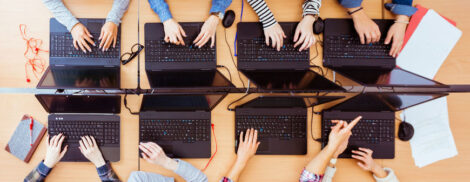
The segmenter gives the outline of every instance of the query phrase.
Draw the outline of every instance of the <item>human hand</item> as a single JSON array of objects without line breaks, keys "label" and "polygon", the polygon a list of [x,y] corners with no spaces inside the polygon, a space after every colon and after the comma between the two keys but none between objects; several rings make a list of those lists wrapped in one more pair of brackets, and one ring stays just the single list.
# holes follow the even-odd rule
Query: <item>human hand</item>
[{"label": "human hand", "polygon": [[[344,152],[348,145],[349,139],[350,136],[348,137],[340,144],[336,150],[333,155],[333,158],[338,158],[338,156]],[[337,123],[341,121],[338,120],[333,120],[332,123]]]},{"label": "human hand", "polygon": [[360,38],[361,44],[368,43],[366,44],[373,43],[380,41],[381,33],[377,24],[370,18],[365,14],[364,10],[361,10],[351,15],[354,22],[354,26]]},{"label": "human hand", "polygon": [[351,131],[354,126],[359,122],[362,117],[358,116],[352,121],[348,124],[346,121],[336,121],[335,120],[336,124],[332,129],[329,135],[328,142],[328,146],[333,148],[335,152],[339,147],[340,149],[340,145],[344,145],[343,143],[344,141],[349,139],[349,138],[352,133]]},{"label": "human hand", "polygon": [[166,43],[170,42],[177,45],[185,45],[184,41],[182,37],[186,37],[186,34],[181,26],[173,19],[169,19],[164,22],[163,21],[165,35],[164,40]]},{"label": "human hand", "polygon": [[61,152],[61,147],[65,137],[65,136],[61,133],[57,135],[55,135],[51,138],[48,137],[46,144],[47,148],[46,152],[46,156],[44,160],[44,163],[47,167],[52,168],[61,160],[67,151],[68,147],[68,145],[64,147],[64,148]]},{"label": "human hand", "polygon": [[80,145],[79,148],[82,154],[98,168],[106,164],[106,163],[96,142],[96,141],[93,136],[82,136],[80,141],[79,142]]},{"label": "human hand", "polygon": [[408,22],[409,20],[408,16],[402,15],[397,15],[397,22],[392,25],[389,29],[384,43],[389,45],[391,41],[393,41],[389,54],[389,55],[393,57],[397,57],[403,44],[405,32],[407,27],[407,24],[401,22]]},{"label": "human hand", "polygon": [[178,165],[176,161],[166,156],[165,152],[163,150],[160,146],[155,143],[151,142],[144,143],[140,142],[139,147],[140,148],[142,152],[141,154],[144,159],[145,160],[150,163],[154,164],[159,165],[167,169],[173,170],[177,170]]},{"label": "human hand", "polygon": [[243,132],[240,133],[240,137],[238,146],[237,155],[237,162],[244,164],[246,164],[250,158],[254,156],[260,143],[260,142],[257,141],[258,135],[258,131],[251,128],[252,129],[247,129],[243,140]]},{"label": "human hand", "polygon": [[271,39],[272,45],[271,45],[272,47],[277,49],[277,51],[280,51],[280,49],[283,45],[283,39],[286,38],[286,37],[281,27],[278,23],[277,23],[272,26],[268,28],[264,29],[265,39],[266,45],[269,46],[270,39]]},{"label": "human hand", "polygon": [[352,157],[360,161],[356,164],[364,170],[373,172],[376,176],[382,178],[387,176],[387,174],[383,168],[374,161],[372,157],[373,151],[369,149],[365,148],[359,148],[359,150],[355,150],[351,151],[355,154],[352,155]]},{"label": "human hand", "polygon": [[199,34],[193,42],[196,46],[200,47],[199,48],[203,46],[211,39],[211,48],[213,47],[216,40],[215,39],[216,32],[217,26],[219,22],[219,18],[217,16],[213,15],[211,15],[205,22],[203,25]]},{"label": "human hand", "polygon": [[111,44],[112,42],[113,44],[113,48],[115,47],[117,39],[118,27],[115,23],[111,22],[106,22],[102,27],[99,39],[101,41],[99,47],[103,51],[107,51]]},{"label": "human hand", "polygon": [[[299,51],[306,50],[316,42],[315,37],[313,31],[313,26],[315,19],[315,17],[311,15],[306,15],[299,23],[295,31],[294,39],[293,39],[295,43],[294,46],[295,47],[302,44],[302,46],[300,46]],[[299,38],[300,35],[300,40]]]},{"label": "human hand", "polygon": [[96,46],[93,40],[90,38],[94,37],[92,36],[84,25],[80,23],[76,23],[71,30],[71,34],[73,39],[73,44],[75,48],[75,49],[79,50],[79,47],[85,54],[87,49],[90,53],[91,51],[91,49],[88,43],[93,44],[91,45]]}]

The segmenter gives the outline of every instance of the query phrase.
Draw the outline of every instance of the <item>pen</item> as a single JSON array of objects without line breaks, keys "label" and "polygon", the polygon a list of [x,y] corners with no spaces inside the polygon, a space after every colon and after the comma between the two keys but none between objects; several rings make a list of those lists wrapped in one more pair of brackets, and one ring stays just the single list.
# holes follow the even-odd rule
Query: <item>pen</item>
[{"label": "pen", "polygon": [[30,121],[31,119],[30,126],[30,146],[34,145],[33,144],[33,129],[34,121],[31,115],[30,117]]}]

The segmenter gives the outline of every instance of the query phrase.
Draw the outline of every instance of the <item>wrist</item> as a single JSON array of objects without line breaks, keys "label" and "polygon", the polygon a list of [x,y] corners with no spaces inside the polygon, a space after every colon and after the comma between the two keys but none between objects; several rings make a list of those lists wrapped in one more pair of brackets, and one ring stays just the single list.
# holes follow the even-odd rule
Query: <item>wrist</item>
[{"label": "wrist", "polygon": [[174,20],[171,18],[166,20],[162,23],[165,25]]},{"label": "wrist", "polygon": [[404,15],[396,15],[396,19],[394,20],[399,21],[408,22],[410,18],[408,16]]},{"label": "wrist", "polygon": [[93,163],[97,169],[98,168],[104,166],[106,163],[104,159],[100,159],[100,160],[93,162]]},{"label": "wrist", "polygon": [[174,171],[178,168],[178,163],[177,161],[170,158],[167,158],[163,165],[161,166],[169,170]]},{"label": "wrist", "polygon": [[387,176],[387,172],[380,166],[378,165],[374,165],[374,166],[371,171],[374,175],[380,178],[385,178]]},{"label": "wrist", "polygon": [[43,162],[45,166],[47,166],[49,168],[53,168],[55,165],[56,164],[45,159]]},{"label": "wrist", "polygon": [[[363,9],[360,8],[362,7],[358,7],[356,8],[348,8],[348,12],[354,12],[353,14],[349,15],[354,19],[355,19],[367,17],[367,16]],[[353,11],[357,11],[355,12]],[[359,9],[361,10],[358,10]]]},{"label": "wrist", "polygon": [[331,155],[333,158],[336,151],[337,148],[333,145],[331,144],[327,144],[327,145],[324,149],[327,153],[331,154]]}]

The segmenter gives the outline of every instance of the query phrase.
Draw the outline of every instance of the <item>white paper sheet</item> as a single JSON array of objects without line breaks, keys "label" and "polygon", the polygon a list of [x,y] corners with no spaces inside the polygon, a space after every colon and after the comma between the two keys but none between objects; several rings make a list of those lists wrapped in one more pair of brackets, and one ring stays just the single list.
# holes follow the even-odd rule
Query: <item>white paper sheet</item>
[{"label": "white paper sheet", "polygon": [[446,97],[442,97],[407,109],[402,114],[402,120],[404,114],[406,117],[406,121],[413,125],[414,129],[414,135],[410,142],[413,157],[416,165],[420,168],[435,162],[455,156],[458,154],[451,130],[450,130]]},{"label": "white paper sheet", "polygon": [[431,8],[424,16],[414,32],[396,60],[399,67],[430,79],[433,79],[435,75],[463,33],[433,10]]}]

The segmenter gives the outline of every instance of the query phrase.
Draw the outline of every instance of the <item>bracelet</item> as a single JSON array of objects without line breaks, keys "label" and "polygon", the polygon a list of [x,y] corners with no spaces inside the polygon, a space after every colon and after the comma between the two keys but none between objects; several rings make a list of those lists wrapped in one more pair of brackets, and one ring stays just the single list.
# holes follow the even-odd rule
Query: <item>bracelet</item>
[{"label": "bracelet", "polygon": [[361,7],[351,12],[351,11],[346,12],[350,15],[351,15],[363,9],[362,5]]},{"label": "bracelet", "polygon": [[394,22],[396,23],[400,23],[409,24],[409,21],[399,21],[395,20]]}]

